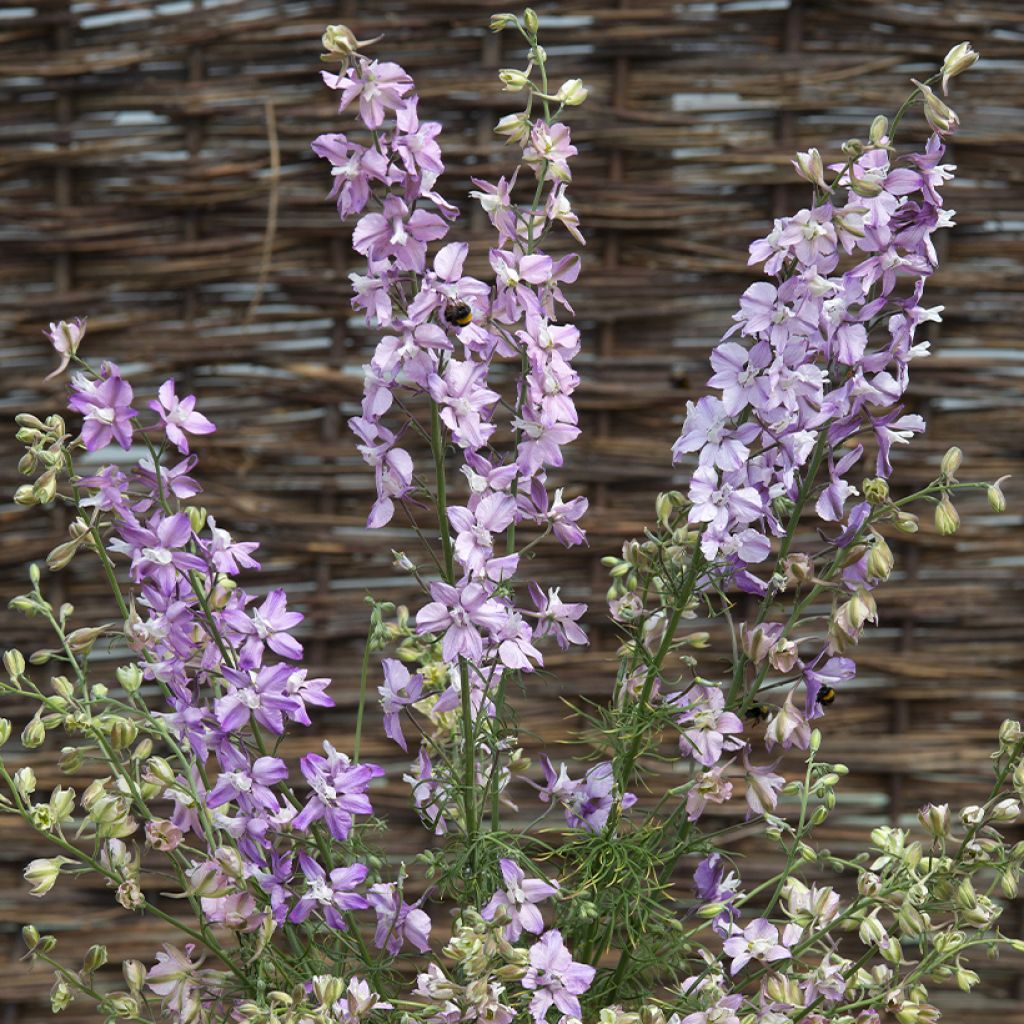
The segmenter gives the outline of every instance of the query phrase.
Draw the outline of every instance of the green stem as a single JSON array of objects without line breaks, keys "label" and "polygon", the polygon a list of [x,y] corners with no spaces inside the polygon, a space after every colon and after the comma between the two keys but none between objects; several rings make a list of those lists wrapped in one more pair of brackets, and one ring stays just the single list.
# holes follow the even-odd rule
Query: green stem
[{"label": "green stem", "polygon": [[372,623],[364,648],[361,669],[358,707],[357,711],[353,747],[353,762],[357,765],[360,761],[361,737],[366,700],[368,672],[371,649],[372,629]]}]

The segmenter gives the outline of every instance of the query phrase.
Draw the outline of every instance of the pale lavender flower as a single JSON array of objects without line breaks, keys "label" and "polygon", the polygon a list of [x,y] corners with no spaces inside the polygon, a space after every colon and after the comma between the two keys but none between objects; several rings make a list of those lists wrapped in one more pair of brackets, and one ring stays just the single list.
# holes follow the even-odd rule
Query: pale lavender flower
[{"label": "pale lavender flower", "polygon": [[202,435],[213,433],[216,429],[215,425],[206,417],[195,410],[196,397],[192,394],[180,400],[176,394],[174,380],[169,378],[158,389],[158,401],[149,401],[149,408],[158,413],[163,424],[166,436],[184,456],[189,454],[189,446],[187,434]]},{"label": "pale lavender flower", "polygon": [[735,928],[732,936],[725,941],[723,948],[725,954],[732,958],[730,973],[735,976],[751,959],[769,963],[791,958],[791,953],[787,945],[780,938],[778,928],[765,918],[757,918],[744,929]]},{"label": "pale lavender flower", "polygon": [[396,659],[389,658],[383,660],[384,682],[378,689],[381,704],[384,714],[383,724],[386,735],[400,746],[403,751],[407,750],[407,744],[401,726],[401,710],[413,704],[422,697],[423,679],[421,674],[411,675],[405,665]]},{"label": "pale lavender flower", "polygon": [[682,711],[676,721],[681,730],[679,740],[680,751],[691,756],[703,766],[710,767],[719,762],[726,750],[737,750],[744,744],[736,738],[743,730],[743,724],[735,714],[725,710],[725,694],[716,687],[697,686],[687,694],[675,694],[666,702]]},{"label": "pale lavender flower", "polygon": [[429,937],[432,925],[429,917],[419,904],[406,904],[396,883],[378,883],[369,888],[366,898],[377,914],[377,925],[373,944],[379,949],[384,948],[392,957],[399,953],[405,941],[422,953],[430,952]]},{"label": "pale lavender flower", "polygon": [[325,70],[320,73],[327,86],[340,92],[339,112],[343,111],[353,100],[359,99],[359,115],[368,128],[375,129],[382,125],[386,109],[394,110],[405,104],[404,98],[414,89],[414,82],[400,65],[390,62],[380,62],[360,57],[356,65],[347,69],[343,74],[337,75]]},{"label": "pale lavender flower", "polygon": [[498,908],[505,908],[511,919],[504,932],[507,941],[515,942],[524,930],[539,936],[545,928],[537,903],[558,893],[558,883],[536,878],[527,878],[521,868],[512,859],[500,858],[499,863],[506,889],[496,891],[480,913],[485,919],[492,920]]},{"label": "pale lavender flower", "polygon": [[441,582],[430,583],[430,594],[434,600],[419,610],[416,619],[418,633],[443,634],[443,656],[446,662],[456,662],[460,656],[476,664],[482,659],[484,644],[481,629],[489,632],[500,629],[507,615],[503,606],[491,597],[493,590],[481,583],[462,581],[456,586]]},{"label": "pale lavender flower", "polygon": [[588,989],[596,973],[595,968],[574,961],[558,930],[549,930],[529,950],[529,967],[521,982],[524,988],[535,992],[530,1004],[530,1011],[537,1024],[545,1019],[548,1009],[553,1005],[564,1014],[581,1015],[581,1007],[578,997]]},{"label": "pale lavender flower", "polygon": [[300,613],[287,611],[287,595],[283,589],[279,588],[270,592],[259,607],[248,613],[239,609],[226,612],[224,618],[228,625],[239,634],[247,637],[243,649],[245,656],[258,662],[262,655],[265,645],[282,657],[298,661],[303,655],[302,645],[291,636],[289,631],[302,622],[305,617]]},{"label": "pale lavender flower", "polygon": [[572,644],[583,645],[588,643],[586,634],[578,624],[578,620],[585,614],[587,607],[585,603],[563,603],[560,597],[560,588],[550,588],[546,596],[535,582],[531,582],[528,587],[530,595],[537,609],[537,626],[534,635],[539,638],[549,634],[553,635],[561,650],[567,650]]}]

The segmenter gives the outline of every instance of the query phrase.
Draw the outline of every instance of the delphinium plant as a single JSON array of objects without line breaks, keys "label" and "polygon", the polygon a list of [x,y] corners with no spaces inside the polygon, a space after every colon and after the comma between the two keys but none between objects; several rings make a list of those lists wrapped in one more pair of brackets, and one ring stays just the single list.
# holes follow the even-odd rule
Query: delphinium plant
[{"label": "delphinium plant", "polygon": [[[13,606],[52,628],[51,649],[4,654],[6,695],[38,706],[20,739],[31,750],[62,734],[61,771],[95,770],[88,788],[40,792],[31,768],[3,762],[4,812],[22,817],[53,850],[24,871],[33,895],[43,896],[69,876],[96,874],[127,913],[153,915],[178,932],[178,941],[123,962],[124,985],[111,988],[105,947],[93,945],[81,965],[59,960],[55,937],[26,926],[27,956],[54,968],[53,1010],[88,996],[107,1020],[235,1021],[298,1024],[345,1021],[709,1024],[936,1020],[926,985],[951,979],[970,990],[978,955],[1024,944],[1000,931],[1001,897],[1015,896],[1024,852],[999,831],[1020,816],[1022,728],[1010,720],[999,731],[990,799],[958,811],[937,803],[920,811],[921,831],[875,828],[862,855],[844,859],[814,845],[814,831],[831,815],[845,767],[824,760],[818,719],[857,670],[850,653],[876,613],[874,592],[894,568],[886,535],[916,530],[918,510],[932,506],[940,533],[956,530],[955,495],[979,487],[1001,511],[1001,484],[959,481],[960,453],[952,448],[927,487],[899,499],[890,490],[890,450],[925,428],[901,407],[912,360],[928,353],[917,327],[940,317],[921,301],[937,262],[932,234],[952,224],[941,190],[954,171],[942,158],[957,117],[936,92],[978,58],[965,42],[889,121],[881,116],[830,165],[813,149],[795,158],[810,203],[751,245],[750,260],[766,277],[743,292],[733,326],[712,352],[708,396],[688,405],[673,457],[682,486],[658,496],[651,528],[610,559],[610,617],[622,640],[606,706],[579,706],[595,753],[591,764],[530,763],[517,743],[513,695],[529,688],[547,647],[584,645],[583,608],[531,571],[542,544],[583,544],[586,501],[548,483],[580,429],[573,402],[580,338],[564,288],[578,277],[583,234],[568,197],[574,148],[565,116],[587,96],[580,80],[552,84],[534,13],[495,15],[491,28],[520,35],[528,66],[500,72],[506,89],[526,95],[524,109],[497,124],[518,159],[511,174],[474,190],[495,231],[487,281],[466,275],[467,244],[445,241],[457,210],[439,191],[441,125],[421,118],[414,82],[399,65],[370,58],[347,28],[327,29],[324,82],[337,95],[345,129],[312,142],[333,176],[332,197],[367,265],[352,276],[355,307],[380,334],[352,431],[377,483],[368,527],[407,521],[421,546],[393,557],[422,593],[415,609],[372,601],[356,733],[348,750],[326,743],[291,765],[281,755],[281,738],[333,703],[328,679],[309,677],[286,593],[243,590],[259,569],[255,542],[235,539],[200,506],[193,441],[215,427],[169,379],[151,400],[139,400],[117,366],[85,359],[85,321],[53,323],[47,334],[71,375],[69,408],[76,418],[19,416],[25,506],[62,502],[71,512],[70,536],[46,559],[49,573],[76,559],[95,560],[113,595],[110,623],[76,628],[71,607],[51,603],[41,567]],[[361,758],[362,721],[376,686],[385,734],[412,759],[404,780],[429,838],[422,855],[396,865],[370,799],[383,769]],[[757,885],[744,885],[730,848],[740,829],[708,823],[709,805],[732,807],[781,850],[783,869]],[[733,638],[728,673],[703,675],[697,616],[723,618]],[[932,132],[921,150],[896,149],[902,114],[919,101]],[[783,775],[782,750],[802,753],[800,773]],[[526,828],[507,812],[512,801],[537,813]],[[752,595],[752,614],[737,622],[736,590]],[[818,527],[813,545],[798,542],[807,521]],[[829,882],[845,873],[857,883],[842,893]],[[155,891],[178,895],[177,913]]]}]

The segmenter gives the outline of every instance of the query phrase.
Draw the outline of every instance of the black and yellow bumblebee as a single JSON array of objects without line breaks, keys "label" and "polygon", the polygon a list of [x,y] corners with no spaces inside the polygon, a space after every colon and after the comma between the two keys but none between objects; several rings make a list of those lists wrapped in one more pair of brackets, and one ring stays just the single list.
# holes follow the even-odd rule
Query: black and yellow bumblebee
[{"label": "black and yellow bumblebee", "polygon": [[817,702],[825,706],[831,705],[836,700],[837,692],[832,686],[821,686],[818,691],[816,697]]},{"label": "black and yellow bumblebee", "polygon": [[444,311],[444,317],[447,322],[460,327],[464,327],[471,323],[473,318],[471,307],[466,302],[459,300],[448,302]]},{"label": "black and yellow bumblebee", "polygon": [[771,716],[773,708],[769,705],[763,704],[752,704],[746,711],[744,717],[754,723],[760,723],[768,719]]}]

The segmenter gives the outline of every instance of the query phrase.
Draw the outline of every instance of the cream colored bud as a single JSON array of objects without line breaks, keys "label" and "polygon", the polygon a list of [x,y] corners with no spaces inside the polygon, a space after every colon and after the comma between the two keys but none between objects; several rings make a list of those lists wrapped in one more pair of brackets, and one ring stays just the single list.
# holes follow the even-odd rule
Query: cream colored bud
[{"label": "cream colored bud", "polygon": [[530,35],[535,36],[539,29],[539,19],[537,13],[531,8],[526,8],[523,13],[523,23],[526,30]]},{"label": "cream colored bud", "polygon": [[874,198],[881,194],[883,190],[881,185],[876,182],[865,179],[857,178],[853,168],[851,165],[848,175],[850,189],[857,195],[867,198]]},{"label": "cream colored bud", "polygon": [[112,748],[119,751],[131,747],[138,735],[138,727],[135,722],[125,718],[118,717],[112,722],[109,732],[109,740]]},{"label": "cream colored bud", "polygon": [[10,737],[12,730],[12,724],[8,718],[0,718],[0,749],[6,744]]},{"label": "cream colored bud", "polygon": [[813,184],[824,191],[830,191],[824,178],[824,171],[823,162],[819,150],[814,147],[805,152],[798,152],[792,162],[800,177]]},{"label": "cream colored bud", "polygon": [[28,749],[34,749],[40,747],[45,740],[46,734],[46,729],[38,715],[30,720],[23,729],[21,736],[22,744]]},{"label": "cream colored bud", "polygon": [[949,805],[945,804],[940,805],[928,804],[919,811],[918,817],[922,824],[935,839],[941,839],[947,837],[951,834],[951,821]]},{"label": "cream colored bud", "polygon": [[89,974],[93,973],[101,967],[108,963],[109,958],[107,949],[104,945],[93,944],[87,951],[83,960],[83,971]]},{"label": "cream colored bud", "polygon": [[883,115],[879,115],[874,118],[871,124],[869,131],[869,140],[872,145],[877,146],[881,146],[888,135],[889,127],[888,119]]},{"label": "cream colored bud", "polygon": [[526,73],[517,69],[508,68],[500,70],[498,76],[504,87],[504,91],[512,92],[521,90],[529,85],[530,79]]},{"label": "cream colored bud", "polygon": [[942,74],[941,86],[944,95],[948,94],[948,83],[951,78],[957,77],[976,63],[980,56],[972,47],[969,41],[964,41],[951,48],[945,56],[941,70]]},{"label": "cream colored bud", "polygon": [[146,774],[156,782],[166,787],[174,786],[176,779],[176,773],[166,759],[158,756],[155,756],[148,759],[145,764],[145,768]]},{"label": "cream colored bud", "polygon": [[993,512],[1000,513],[1005,512],[1007,505],[1005,497],[1001,488],[1001,483],[1008,477],[1004,477],[999,480],[989,485],[986,490],[986,494],[988,503]]},{"label": "cream colored bud", "polygon": [[30,767],[26,766],[17,770],[13,777],[13,782],[16,790],[21,797],[25,800],[36,790],[37,786],[36,776]]},{"label": "cream colored bud", "polygon": [[348,57],[357,51],[358,42],[354,34],[346,25],[329,25],[321,36],[321,43],[328,54]]},{"label": "cream colored bud", "polygon": [[950,499],[948,494],[944,494],[942,498],[936,506],[935,515],[935,526],[940,535],[948,536],[956,533],[960,524],[960,519],[957,511]]},{"label": "cream colored bud", "polygon": [[1016,799],[1010,798],[1005,798],[996,803],[991,812],[991,820],[1000,823],[1009,823],[1017,820],[1021,813],[1021,805]]},{"label": "cream colored bud", "polygon": [[72,862],[69,858],[58,856],[51,858],[43,858],[32,860],[26,867],[24,871],[24,878],[31,885],[30,894],[39,897],[43,896],[52,889],[60,873],[61,867]]},{"label": "cream colored bud", "polygon": [[523,144],[530,138],[531,126],[529,120],[523,112],[513,114],[507,115],[498,121],[494,130],[496,134],[506,138],[509,143]]},{"label": "cream colored bud", "polygon": [[189,506],[185,511],[190,523],[192,531],[197,534],[203,530],[206,524],[207,516],[207,510],[201,506]]},{"label": "cream colored bud", "polygon": [[952,134],[956,131],[959,125],[959,119],[954,111],[936,95],[928,85],[911,79],[921,94],[925,119],[935,132],[941,136]]},{"label": "cream colored bud", "polygon": [[568,107],[574,107],[583,104],[587,98],[589,92],[580,78],[568,80],[562,84],[555,96],[556,100]]},{"label": "cream colored bud", "polygon": [[127,693],[132,694],[136,693],[141,687],[143,680],[143,673],[141,668],[135,664],[118,666],[115,672],[115,677],[118,683]]},{"label": "cream colored bud", "polygon": [[952,446],[947,451],[942,459],[940,467],[941,473],[947,478],[954,478],[962,463],[963,454],[961,449],[956,446]]},{"label": "cream colored bud", "polygon": [[16,649],[10,649],[4,652],[3,659],[4,668],[13,681],[23,675],[26,669],[26,662],[22,653]]},{"label": "cream colored bud", "polygon": [[916,534],[919,530],[919,522],[918,517],[914,514],[900,510],[896,516],[895,525],[901,532],[909,534]]},{"label": "cream colored bud", "polygon": [[518,23],[518,19],[514,13],[498,13],[491,16],[489,27],[490,31],[497,33],[509,28],[515,27]]},{"label": "cream colored bud", "polygon": [[874,543],[870,549],[867,561],[867,569],[869,576],[883,580],[888,579],[894,566],[894,556],[886,541],[881,536],[876,534]]}]

